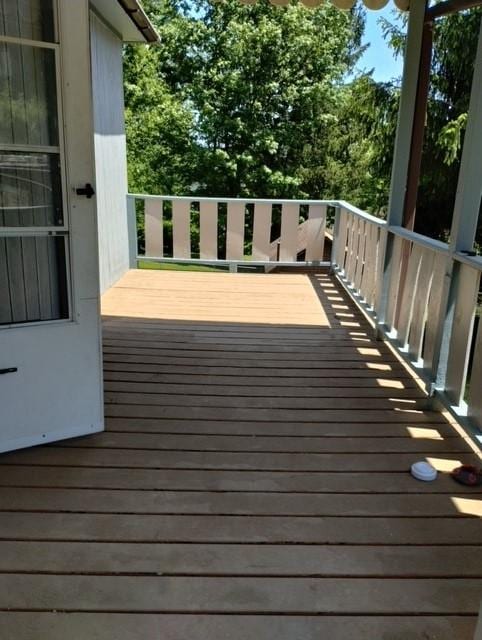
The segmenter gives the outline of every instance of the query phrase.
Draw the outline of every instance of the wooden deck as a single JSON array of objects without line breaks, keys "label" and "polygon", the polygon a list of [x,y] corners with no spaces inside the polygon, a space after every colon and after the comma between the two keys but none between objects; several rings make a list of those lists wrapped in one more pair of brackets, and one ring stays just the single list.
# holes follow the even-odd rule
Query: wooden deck
[{"label": "wooden deck", "polygon": [[429,411],[417,382],[384,344],[373,341],[371,329],[339,285],[327,275],[259,275],[133,271],[104,296],[106,433],[0,456],[0,636],[2,640],[344,640],[472,640],[482,593],[481,491],[458,486],[443,472],[434,483],[419,483],[406,472],[412,462],[427,458],[442,471],[479,459],[454,426],[441,414]]}]

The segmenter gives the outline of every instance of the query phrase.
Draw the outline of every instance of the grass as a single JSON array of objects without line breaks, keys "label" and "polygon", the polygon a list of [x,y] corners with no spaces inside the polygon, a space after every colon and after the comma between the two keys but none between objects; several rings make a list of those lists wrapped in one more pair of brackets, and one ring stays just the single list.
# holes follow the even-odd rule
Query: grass
[{"label": "grass", "polygon": [[[161,263],[148,260],[139,260],[137,268],[141,269],[164,270],[198,272],[229,272],[229,266],[218,266],[220,267],[198,264],[191,264],[175,263],[171,262],[167,263]],[[262,267],[249,265],[249,259],[246,259],[247,264],[238,264],[238,273],[248,272],[250,273],[257,272],[264,273],[264,268]]]},{"label": "grass", "polygon": [[190,264],[172,263],[173,262],[165,263],[160,263],[147,260],[138,260],[138,268],[141,269],[166,270],[200,272],[218,272],[226,271],[226,268],[203,265]]}]

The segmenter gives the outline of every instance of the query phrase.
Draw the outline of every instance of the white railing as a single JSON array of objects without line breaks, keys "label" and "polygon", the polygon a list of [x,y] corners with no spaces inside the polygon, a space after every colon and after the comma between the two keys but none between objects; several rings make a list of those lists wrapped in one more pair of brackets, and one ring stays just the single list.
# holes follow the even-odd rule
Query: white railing
[{"label": "white railing", "polygon": [[373,217],[344,202],[339,202],[335,221],[332,260],[333,268],[349,291],[376,323],[378,330],[416,370],[427,385],[427,390],[436,397],[460,419],[467,418],[467,426],[482,427],[482,323],[475,322],[482,272],[482,258],[451,252],[449,245],[400,227],[389,227],[385,221]]},{"label": "white railing", "polygon": [[[325,231],[327,222],[327,209],[333,204],[329,201],[309,200],[278,200],[194,197],[156,196],[140,194],[128,194],[128,203],[131,228],[131,264],[138,259],[160,262],[197,263],[236,266],[242,263],[247,263],[253,266],[300,265],[329,265],[329,261],[324,262]],[[140,243],[134,233],[136,216],[144,219],[144,239]],[[139,244],[143,250],[138,251]]]},{"label": "white railing", "polygon": [[375,315],[379,314],[380,300],[382,285],[383,262],[385,253],[386,229],[386,222],[362,211],[345,202],[338,202],[333,235],[332,266],[337,269],[338,273],[342,274],[352,289]]}]

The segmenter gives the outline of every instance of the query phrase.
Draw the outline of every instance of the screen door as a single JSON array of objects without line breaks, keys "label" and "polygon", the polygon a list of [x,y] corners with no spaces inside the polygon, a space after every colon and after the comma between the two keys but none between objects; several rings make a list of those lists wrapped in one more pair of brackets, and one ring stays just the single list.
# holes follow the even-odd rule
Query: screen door
[{"label": "screen door", "polygon": [[84,185],[92,183],[94,174],[89,59],[88,1],[79,0],[0,0],[0,451],[94,431],[102,427],[95,197]]}]

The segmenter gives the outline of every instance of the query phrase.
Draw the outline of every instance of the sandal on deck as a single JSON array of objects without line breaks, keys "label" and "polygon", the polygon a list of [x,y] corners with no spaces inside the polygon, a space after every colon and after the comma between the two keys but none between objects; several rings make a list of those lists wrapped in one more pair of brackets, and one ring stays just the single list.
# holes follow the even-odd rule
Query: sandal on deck
[{"label": "sandal on deck", "polygon": [[451,472],[452,478],[461,484],[474,487],[479,486],[482,482],[482,474],[475,466],[469,465],[463,465],[458,467]]}]

